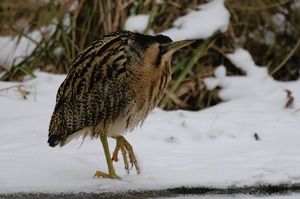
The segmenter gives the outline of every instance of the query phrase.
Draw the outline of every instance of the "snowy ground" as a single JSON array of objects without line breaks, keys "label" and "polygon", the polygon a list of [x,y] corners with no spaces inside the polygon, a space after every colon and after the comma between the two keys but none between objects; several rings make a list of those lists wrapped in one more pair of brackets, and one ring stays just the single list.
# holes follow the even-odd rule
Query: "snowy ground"
[{"label": "snowy ground", "polygon": [[[63,148],[50,148],[47,143],[48,126],[55,102],[55,98],[58,87],[65,77],[64,75],[53,75],[41,72],[35,72],[37,78],[28,80],[22,83],[0,82],[0,90],[14,85],[22,85],[22,90],[30,92],[26,100],[22,98],[16,87],[0,92],[1,111],[0,116],[1,135],[0,144],[0,194],[25,192],[29,193],[36,192],[51,193],[106,192],[152,190],[181,187],[198,187],[221,188],[268,185],[300,185],[300,81],[282,83],[274,80],[268,76],[265,68],[257,67],[248,52],[239,48],[235,53],[228,56],[234,64],[245,72],[246,76],[232,77],[227,77],[225,66],[220,66],[215,72],[215,78],[210,78],[205,80],[206,85],[212,89],[217,86],[221,87],[220,95],[225,101],[219,105],[196,112],[180,111],[167,112],[157,109],[153,111],[142,127],[125,136],[133,146],[142,170],[140,175],[135,174],[134,169],[129,175],[124,170],[122,160],[115,164],[117,173],[121,176],[123,180],[96,179],[92,178],[96,170],[106,171],[107,167],[101,144],[99,140],[86,139],[80,148],[81,139],[71,142]],[[206,16],[215,17],[213,21],[223,19],[222,23],[210,24],[216,26],[208,35],[212,34],[216,29],[224,30],[227,25],[226,10],[217,0],[212,3],[201,7]],[[185,34],[180,30],[176,30],[176,23],[179,27],[198,13],[194,13],[190,18],[184,18],[175,23],[175,28],[165,33],[175,39],[176,31],[181,31],[180,35],[187,39],[195,36],[186,37],[186,33],[194,31],[189,29],[193,25],[187,25]],[[292,92],[294,99],[293,103],[288,108],[284,107],[288,101],[286,89]],[[110,140],[110,147],[114,148],[115,140]],[[200,31],[196,34],[202,35]]]},{"label": "snowy ground", "polygon": [[[184,186],[189,187],[213,187],[220,188],[284,184],[291,185],[300,183],[300,94],[299,89],[300,81],[283,83],[264,75],[265,71],[253,65],[248,65],[248,75],[241,77],[229,77],[222,75],[223,67],[219,68],[216,73],[217,80],[209,80],[210,84],[218,84],[223,87],[220,95],[230,100],[215,106],[198,112],[178,111],[167,112],[157,109],[151,114],[142,127],[125,136],[133,145],[143,172],[139,176],[133,172],[128,174],[124,171],[122,160],[115,164],[116,170],[123,180],[95,179],[91,178],[96,170],[106,171],[106,165],[102,147],[99,140],[86,139],[81,147],[81,139],[72,142],[62,148],[50,148],[46,143],[50,117],[54,107],[56,91],[65,76],[36,72],[37,78],[22,83],[22,89],[30,92],[25,101],[16,88],[0,92],[1,107],[0,120],[1,127],[0,156],[1,167],[0,174],[0,193],[27,192],[100,192],[159,189],[171,188]],[[236,53],[230,56],[232,60],[242,63],[252,63],[246,51],[239,49]],[[290,89],[295,100],[290,108],[284,108],[287,100],[285,89]],[[5,88],[18,83],[0,82],[0,88]],[[110,139],[110,147],[114,147],[115,141]],[[250,75],[253,70],[257,70],[255,75]],[[259,136],[257,141],[255,135]]]}]

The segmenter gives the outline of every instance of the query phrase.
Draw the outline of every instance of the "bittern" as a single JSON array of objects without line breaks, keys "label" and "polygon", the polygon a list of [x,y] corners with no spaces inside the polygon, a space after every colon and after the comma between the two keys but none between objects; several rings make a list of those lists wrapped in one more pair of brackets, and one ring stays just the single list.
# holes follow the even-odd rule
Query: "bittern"
[{"label": "bittern", "polygon": [[[100,137],[106,158],[108,169],[108,174],[100,171],[96,171],[95,177],[112,178],[121,179],[115,172],[113,161],[118,161],[118,153],[121,149],[126,170],[129,172],[127,153],[128,154],[130,163],[135,166],[137,173],[141,173],[131,145],[128,142],[123,136],[125,132],[132,131],[145,120],[151,110],[155,108],[163,96],[166,87],[171,77],[171,61],[173,53],[179,49],[192,43],[194,41],[183,41],[173,42],[169,37],[161,35],[152,36],[126,31],[118,31],[113,33],[108,34],[91,44],[77,56],[70,67],[66,78],[60,86],[56,98],[56,105],[50,121],[48,142],[51,147],[58,145],[63,146],[76,137],[83,136],[83,140],[88,135],[94,138]],[[116,139],[116,147],[111,158],[107,140],[107,136]]]}]

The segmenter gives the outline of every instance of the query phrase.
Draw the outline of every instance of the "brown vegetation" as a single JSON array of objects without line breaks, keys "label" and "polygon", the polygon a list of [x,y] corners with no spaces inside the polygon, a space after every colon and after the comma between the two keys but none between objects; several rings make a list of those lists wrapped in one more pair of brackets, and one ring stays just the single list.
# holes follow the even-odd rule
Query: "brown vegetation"
[{"label": "brown vegetation", "polygon": [[[221,102],[217,95],[218,90],[208,91],[201,79],[213,76],[214,68],[222,64],[226,66],[227,75],[243,75],[242,71],[233,66],[225,55],[238,47],[243,47],[251,53],[257,65],[268,67],[269,73],[276,79],[284,81],[300,79],[300,37],[300,7],[295,0],[264,0],[242,1],[226,0],[225,4],[231,15],[231,23],[228,31],[222,34],[217,34],[205,40],[200,40],[188,48],[183,49],[174,56],[173,63],[173,77],[165,96],[160,105],[163,109],[179,109],[198,110]],[[42,0],[12,0],[0,2],[0,36],[9,35],[16,37],[28,36],[28,33],[34,30],[42,31],[42,27],[52,25],[54,29],[54,34],[44,30],[42,42],[36,42],[36,49],[20,63],[10,66],[0,66],[4,72],[2,80],[21,80],[24,75],[33,75],[32,71],[36,69],[54,73],[66,73],[69,66],[78,53],[94,40],[109,32],[124,28],[125,22],[128,16],[139,14],[149,14],[150,16],[145,34],[151,29],[157,33],[172,27],[172,22],[177,18],[185,14],[191,9],[197,9],[197,5],[204,3],[204,0],[172,1],[166,0],[156,5],[156,0],[89,1],[85,0],[76,1],[72,0],[61,1],[51,0],[47,3]],[[66,18],[70,20],[69,26],[65,25]],[[57,49],[61,49],[61,53],[54,53]]]}]

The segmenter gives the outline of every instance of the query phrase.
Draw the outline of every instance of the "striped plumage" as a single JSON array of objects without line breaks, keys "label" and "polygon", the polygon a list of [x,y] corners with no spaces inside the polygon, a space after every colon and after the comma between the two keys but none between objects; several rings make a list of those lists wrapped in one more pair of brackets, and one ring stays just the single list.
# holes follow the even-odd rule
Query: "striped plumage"
[{"label": "striped plumage", "polygon": [[174,42],[168,37],[162,35],[154,36],[148,36],[136,33],[125,31],[119,31],[107,35],[94,42],[79,54],[70,67],[67,77],[61,85],[58,91],[56,101],[56,105],[50,123],[48,144],[53,147],[59,144],[62,146],[73,138],[81,135],[86,136],[98,137],[102,135],[110,137],[118,137],[128,131],[132,131],[137,126],[143,122],[151,110],[155,108],[162,96],[170,78],[170,63],[172,55],[178,49],[191,43],[186,41],[180,42]]}]

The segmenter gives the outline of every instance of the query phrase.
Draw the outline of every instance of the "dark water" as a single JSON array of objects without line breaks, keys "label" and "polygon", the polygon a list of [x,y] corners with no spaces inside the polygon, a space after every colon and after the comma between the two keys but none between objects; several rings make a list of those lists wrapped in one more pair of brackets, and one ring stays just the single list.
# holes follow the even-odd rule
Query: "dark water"
[{"label": "dark water", "polygon": [[149,194],[151,195],[145,194],[139,195],[133,194],[107,194],[102,194],[19,194],[5,195],[1,195],[0,198],[7,199],[18,199],[22,198],[35,199],[94,199],[101,198],[132,199],[142,199],[146,198],[157,199],[198,199],[196,198],[203,199],[259,199],[300,199],[300,193],[279,194],[265,195],[260,195],[254,194],[256,195],[242,194],[232,194],[228,195],[224,194],[213,195],[211,194],[206,195],[200,194],[202,195],[188,194],[181,194],[170,196],[166,196],[154,194]]},{"label": "dark water", "polygon": [[197,195],[193,194],[179,194],[170,196],[157,194],[153,193],[149,194],[125,194],[127,193],[119,194],[112,194],[102,193],[100,194],[18,194],[4,195],[0,195],[0,198],[7,199],[18,199],[22,198],[33,199],[96,199],[101,198],[132,199],[145,199],[143,198],[159,199],[163,198],[164,199],[214,199],[300,199],[300,193],[276,194],[266,195],[256,194],[252,195],[248,194],[204,194]]},{"label": "dark water", "polygon": [[256,198],[263,199],[300,199],[300,185],[287,186],[286,184],[281,186],[262,186],[256,187],[234,188],[225,189],[205,188],[188,188],[184,187],[161,190],[138,191],[124,192],[116,192],[94,193],[63,193],[59,194],[43,193],[18,193],[12,194],[0,195],[0,198],[11,199],[30,198],[43,199],[91,199],[102,198],[131,199],[138,199],[142,198],[151,199],[161,198],[170,199],[185,199],[183,198],[192,199],[198,198],[203,199],[252,199]]}]

